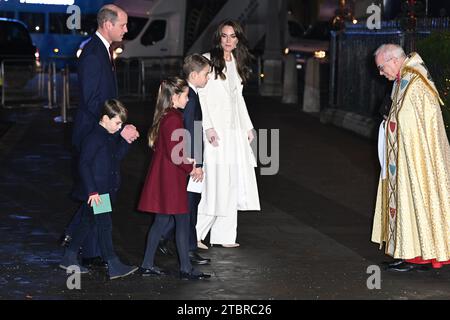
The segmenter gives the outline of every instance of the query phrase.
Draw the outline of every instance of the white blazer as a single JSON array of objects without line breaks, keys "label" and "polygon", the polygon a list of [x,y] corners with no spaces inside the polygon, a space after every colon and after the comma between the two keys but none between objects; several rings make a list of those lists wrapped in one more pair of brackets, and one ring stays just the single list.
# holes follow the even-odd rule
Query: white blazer
[{"label": "white blazer", "polygon": [[[249,143],[247,133],[253,128],[242,93],[243,85],[236,69],[236,90],[231,92],[228,79],[228,72],[224,70],[226,80],[214,79],[214,72],[211,73],[207,85],[199,91],[199,98],[203,116],[203,131],[214,128],[219,136],[218,147],[214,147],[205,139],[204,159],[205,183],[200,204],[198,210],[199,214],[219,216],[227,216],[238,210],[260,210],[260,206],[255,173],[256,160]],[[210,59],[209,53],[203,55]]]}]

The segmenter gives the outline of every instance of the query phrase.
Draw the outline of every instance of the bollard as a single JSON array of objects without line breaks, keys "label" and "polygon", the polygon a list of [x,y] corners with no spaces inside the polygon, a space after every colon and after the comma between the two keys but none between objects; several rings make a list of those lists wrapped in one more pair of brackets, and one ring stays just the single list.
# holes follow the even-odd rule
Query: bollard
[{"label": "bollard", "polygon": [[71,109],[70,98],[70,69],[68,66],[66,69],[66,86],[65,90],[66,94],[66,103],[67,109]]},{"label": "bollard", "polygon": [[55,105],[57,104],[56,99],[56,66],[54,62],[50,62],[48,65],[48,73],[47,88],[47,92],[48,104],[43,107],[45,108],[52,109],[57,106]]},{"label": "bollard", "polygon": [[261,84],[259,92],[261,96],[282,96],[282,84],[281,86],[282,78],[282,70],[283,64],[280,56],[280,59],[266,59],[263,61],[264,75],[264,80]]},{"label": "bollard", "polygon": [[38,72],[38,95],[39,97],[43,97],[44,95],[44,74],[43,69],[44,71],[42,64],[40,67],[36,67]]},{"label": "bollard", "polygon": [[303,111],[312,113],[316,112],[320,112],[320,64],[318,60],[314,58],[307,59],[306,68],[304,89],[303,106]]},{"label": "bollard", "polygon": [[145,64],[144,60],[140,60],[141,64],[141,75],[140,75],[142,80],[141,85],[141,90],[142,95],[141,95],[143,102],[146,98],[146,94],[145,81]]},{"label": "bollard", "polygon": [[56,106],[57,104],[57,87],[56,89],[57,83],[56,65],[56,63],[54,62],[51,63],[52,69],[52,85],[53,97],[52,95],[53,101],[53,105]]},{"label": "bollard", "polygon": [[53,108],[52,101],[52,87],[51,76],[52,72],[51,63],[48,64],[48,68],[47,87],[47,91],[48,105],[43,107],[51,109]]},{"label": "bollard", "polygon": [[284,73],[283,90],[282,103],[287,104],[298,104],[298,79],[297,75],[298,71],[296,67],[296,60],[295,55],[291,54],[285,56],[285,64]]},{"label": "bollard", "polygon": [[68,66],[67,66],[61,70],[62,82],[62,94],[61,111],[61,115],[54,118],[54,121],[60,123],[65,123],[70,122],[73,120],[69,117],[67,117],[67,109],[69,105],[70,101],[69,100],[69,89],[70,91],[69,82],[69,75],[70,75]]},{"label": "bollard", "polygon": [[258,87],[258,93],[259,91],[259,90],[261,86],[261,82],[262,68],[262,60],[261,56],[258,56],[257,63],[257,71]]},{"label": "bollard", "polygon": [[4,108],[5,104],[5,88],[4,73],[5,75],[4,68],[4,61],[1,62],[0,71],[0,78],[1,94],[1,104]]},{"label": "bollard", "polygon": [[67,122],[67,94],[66,90],[67,84],[67,75],[66,70],[68,69],[63,68],[61,71],[63,82],[62,102],[61,105],[61,114],[62,122],[65,123]]},{"label": "bollard", "polygon": [[64,67],[61,71],[62,82],[62,92],[61,111],[61,115],[54,118],[54,121],[60,123],[67,123],[67,119],[66,110],[67,112],[66,85],[67,80],[66,75],[65,69]]}]

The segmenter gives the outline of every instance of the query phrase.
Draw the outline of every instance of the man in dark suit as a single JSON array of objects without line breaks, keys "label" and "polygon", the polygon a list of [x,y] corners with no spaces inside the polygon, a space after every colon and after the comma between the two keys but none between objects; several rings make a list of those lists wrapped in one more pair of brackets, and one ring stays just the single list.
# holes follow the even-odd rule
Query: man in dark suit
[{"label": "man in dark suit", "polygon": [[[81,145],[85,137],[90,133],[97,123],[105,101],[113,98],[117,98],[118,93],[114,62],[111,46],[112,42],[118,42],[122,40],[123,36],[127,31],[127,13],[116,5],[105,5],[99,11],[97,15],[98,28],[96,32],[84,47],[78,62],[78,78],[80,89],[80,104],[75,119],[72,137],[72,143],[74,151],[74,163],[77,163]],[[89,236],[83,246],[82,254],[86,265],[97,264],[103,265],[101,261],[96,257],[100,257],[100,249],[95,236]],[[139,135],[134,126],[129,124],[125,126],[119,134],[128,142],[134,141]],[[66,230],[63,244],[66,245],[70,240],[74,227],[79,223],[81,216],[80,209],[75,215],[70,224]],[[98,232],[95,228],[91,232]],[[78,176],[77,172],[74,176]]]},{"label": "man in dark suit", "polygon": [[[192,178],[196,181],[201,181],[203,178],[203,171],[202,167],[203,157],[202,152],[203,148],[202,129],[201,123],[202,119],[202,113],[198,96],[198,88],[202,88],[207,84],[210,67],[209,60],[201,55],[197,54],[192,54],[184,59],[183,71],[187,79],[189,85],[188,102],[183,111],[183,124],[185,129],[189,132],[190,140],[188,144],[189,157],[196,159],[196,168],[194,176]],[[196,231],[197,215],[197,210],[201,197],[201,193],[192,192],[188,192],[188,201],[190,216],[189,256],[193,264],[210,264],[210,259],[201,257],[197,252],[197,235]],[[162,242],[160,240],[159,251],[163,253],[168,253],[167,243],[168,239],[173,238],[175,224],[172,218],[164,233]]]}]

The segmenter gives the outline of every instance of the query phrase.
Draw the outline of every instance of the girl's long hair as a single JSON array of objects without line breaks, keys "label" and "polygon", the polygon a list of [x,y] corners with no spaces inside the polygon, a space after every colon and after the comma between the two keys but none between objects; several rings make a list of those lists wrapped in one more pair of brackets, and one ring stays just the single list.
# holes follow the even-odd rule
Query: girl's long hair
[{"label": "girl's long hair", "polygon": [[188,86],[186,81],[178,77],[172,77],[162,81],[159,89],[158,94],[152,126],[148,133],[148,142],[150,146],[153,150],[158,136],[160,124],[161,120],[168,111],[173,107],[172,98],[175,95],[181,94]]},{"label": "girl's long hair", "polygon": [[215,75],[216,80],[218,76],[223,80],[227,79],[223,71],[226,65],[224,57],[224,52],[221,43],[222,29],[226,26],[232,27],[238,40],[238,43],[236,47],[232,52],[236,62],[238,72],[243,82],[246,83],[250,76],[251,71],[250,64],[252,59],[254,59],[253,55],[249,51],[248,46],[248,42],[241,26],[237,21],[228,19],[219,24],[219,25],[213,36],[213,47],[210,52],[211,60]]}]

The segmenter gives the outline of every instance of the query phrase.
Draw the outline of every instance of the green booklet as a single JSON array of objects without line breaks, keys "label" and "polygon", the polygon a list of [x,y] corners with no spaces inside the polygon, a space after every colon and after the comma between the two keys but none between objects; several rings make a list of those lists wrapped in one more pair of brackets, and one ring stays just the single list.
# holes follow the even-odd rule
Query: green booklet
[{"label": "green booklet", "polygon": [[97,206],[94,201],[92,202],[94,214],[98,214],[107,213],[112,211],[112,208],[110,198],[108,193],[104,194],[101,194],[100,197],[101,201]]}]

